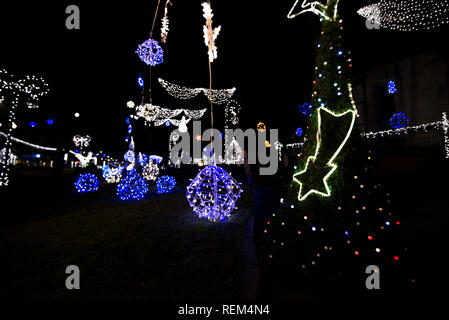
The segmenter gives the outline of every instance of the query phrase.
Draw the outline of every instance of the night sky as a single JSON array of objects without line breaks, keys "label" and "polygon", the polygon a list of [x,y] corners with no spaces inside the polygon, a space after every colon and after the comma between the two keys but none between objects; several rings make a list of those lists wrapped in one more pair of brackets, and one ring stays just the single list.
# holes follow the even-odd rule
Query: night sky
[{"label": "night sky", "polygon": [[[70,139],[76,134],[88,134],[92,136],[92,149],[119,155],[125,151],[127,101],[140,102],[141,90],[137,83],[137,76],[145,76],[148,84],[148,69],[135,53],[137,45],[148,40],[157,0],[119,2],[103,1],[49,2],[38,1],[0,2],[0,66],[19,76],[30,73],[43,75],[50,84],[51,93],[41,101],[39,110],[22,109],[17,115],[19,127],[14,136],[47,145],[74,149]],[[216,42],[218,49],[218,60],[212,64],[213,89],[237,87],[234,98],[242,104],[241,128],[255,127],[258,121],[264,121],[269,128],[280,128],[284,141],[288,141],[298,126],[303,125],[304,121],[296,107],[309,99],[313,74],[315,49],[319,31],[319,18],[310,13],[289,21],[286,16],[294,1],[258,1],[216,0],[212,3],[214,27],[221,25],[222,29]],[[191,87],[207,87],[209,83],[207,51],[201,30],[204,22],[200,0],[173,0],[168,13],[170,27],[167,44],[163,45],[165,61],[152,69],[153,103],[164,107],[181,108],[208,108],[208,100],[201,95],[191,100],[177,100],[166,94],[157,81],[158,76],[176,84]],[[355,73],[362,72],[375,66],[417,53],[434,50],[447,45],[448,27],[430,32],[406,33],[381,30],[372,32],[366,29],[364,19],[356,14],[357,9],[376,1],[341,0],[340,11],[345,27],[345,41],[352,54]],[[140,121],[135,125],[137,148],[148,153],[167,153],[169,128],[148,128]],[[65,7],[71,4],[79,5],[81,13],[81,30],[67,30],[65,26]],[[153,38],[160,40],[160,26],[165,1],[162,0]],[[223,123],[223,106],[216,106],[216,122]],[[49,117],[56,123],[50,128],[44,123]],[[27,125],[32,120],[39,125],[32,129]],[[208,112],[204,118],[203,129],[208,124]],[[73,117],[76,111],[82,115],[78,120]]]}]

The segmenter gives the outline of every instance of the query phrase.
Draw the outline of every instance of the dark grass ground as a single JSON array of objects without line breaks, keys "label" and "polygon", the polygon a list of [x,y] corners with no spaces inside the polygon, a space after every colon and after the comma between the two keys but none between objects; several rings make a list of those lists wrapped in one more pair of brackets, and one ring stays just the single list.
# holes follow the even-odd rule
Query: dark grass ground
[{"label": "dark grass ground", "polygon": [[[52,177],[47,177],[47,184],[36,173],[32,176],[22,176],[23,181],[29,183],[22,193],[22,204],[11,198],[5,201],[14,205],[2,212],[7,224],[3,225],[0,243],[1,274],[6,275],[0,290],[2,297],[33,299],[118,299],[184,300],[188,299],[211,300],[226,300],[240,297],[244,279],[243,235],[248,221],[250,207],[247,198],[239,201],[240,208],[227,223],[217,223],[197,218],[188,205],[185,196],[185,186],[179,184],[172,194],[157,195],[154,186],[145,200],[133,202],[118,201],[112,186],[104,186],[101,192],[90,194],[78,194],[68,191],[71,185],[72,175],[66,175],[63,179],[64,188],[59,190],[53,189]],[[66,277],[65,268],[73,263],[81,269],[81,290],[67,290],[64,285]],[[16,195],[17,189],[10,192]]]}]

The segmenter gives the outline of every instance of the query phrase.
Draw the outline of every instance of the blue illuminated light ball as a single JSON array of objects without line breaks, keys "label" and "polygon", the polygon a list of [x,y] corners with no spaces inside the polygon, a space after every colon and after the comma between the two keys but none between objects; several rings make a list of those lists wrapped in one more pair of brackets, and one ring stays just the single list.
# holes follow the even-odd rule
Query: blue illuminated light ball
[{"label": "blue illuminated light ball", "polygon": [[299,137],[301,137],[303,133],[303,130],[300,126],[296,131],[296,133],[295,134]]},{"label": "blue illuminated light ball", "polygon": [[52,119],[48,119],[47,122],[48,125],[53,125],[54,121]]},{"label": "blue illuminated light ball", "polygon": [[397,129],[405,127],[409,124],[409,120],[406,115],[406,114],[402,112],[394,114],[390,119],[390,122],[391,126],[393,129]]},{"label": "blue illuminated light ball", "polygon": [[158,178],[156,182],[156,186],[159,194],[170,193],[168,192],[172,191],[176,184],[176,180],[173,177],[165,175]]},{"label": "blue illuminated light ball", "polygon": [[165,123],[165,126],[168,126],[166,127],[170,126],[171,122],[170,124],[170,121],[167,120]]},{"label": "blue illuminated light ball", "polygon": [[138,48],[136,51],[142,61],[148,65],[154,66],[163,62],[163,51],[162,49],[156,41],[152,39],[149,39],[145,41],[145,42],[138,46]]},{"label": "blue illuminated light ball", "polygon": [[388,92],[389,94],[393,94],[397,92],[396,83],[392,80],[388,82]]},{"label": "blue illuminated light ball", "polygon": [[145,195],[148,191],[148,187],[145,181],[139,173],[138,175],[137,170],[133,169],[129,170],[127,175],[120,183],[117,188],[117,194],[121,200],[139,200],[143,199]]},{"label": "blue illuminated light ball", "polygon": [[36,124],[33,120],[31,123],[30,121],[30,127],[34,128],[35,126],[36,128]]},{"label": "blue illuminated light ball", "polygon": [[125,120],[127,124],[130,124],[130,119],[129,118],[125,118],[127,119]]},{"label": "blue illuminated light ball", "polygon": [[143,87],[144,85],[144,81],[142,77],[138,77],[138,83],[140,87]]},{"label": "blue illuminated light ball", "polygon": [[99,181],[94,174],[81,174],[78,178],[75,184],[78,193],[93,192],[98,191]]}]

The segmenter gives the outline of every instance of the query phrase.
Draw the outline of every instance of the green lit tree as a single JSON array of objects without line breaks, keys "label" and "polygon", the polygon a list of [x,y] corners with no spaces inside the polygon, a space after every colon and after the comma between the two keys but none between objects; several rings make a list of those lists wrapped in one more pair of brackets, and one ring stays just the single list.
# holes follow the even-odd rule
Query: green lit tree
[{"label": "green lit tree", "polygon": [[349,75],[352,67],[350,55],[344,48],[342,35],[343,25],[338,13],[338,0],[328,0],[326,5],[316,2],[303,1],[301,12],[293,14],[296,4],[288,16],[292,18],[304,12],[313,12],[321,17],[321,34],[317,45],[316,64],[313,83],[312,108],[303,150],[296,166],[288,193],[280,202],[280,208],[267,219],[264,231],[266,240],[263,245],[264,261],[269,267],[284,269],[289,268],[308,275],[336,274],[360,278],[368,265],[376,265],[380,267],[398,264],[401,254],[396,248],[391,230],[400,223],[392,217],[389,195],[380,184],[376,184],[371,168],[371,153],[364,148],[357,125],[357,111],[352,95],[352,89]]}]

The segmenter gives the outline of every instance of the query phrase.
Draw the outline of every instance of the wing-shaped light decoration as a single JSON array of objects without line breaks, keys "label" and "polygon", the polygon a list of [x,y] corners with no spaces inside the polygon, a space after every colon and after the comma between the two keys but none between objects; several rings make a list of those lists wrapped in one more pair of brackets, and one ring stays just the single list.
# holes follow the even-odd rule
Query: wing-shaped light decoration
[{"label": "wing-shaped light decoration", "polygon": [[215,44],[215,41],[221,29],[221,25],[214,29],[212,27],[212,19],[213,15],[212,10],[208,2],[202,2],[203,10],[203,16],[206,20],[206,24],[203,27],[203,33],[206,47],[208,47],[209,62],[213,62],[217,57],[217,48]]}]

